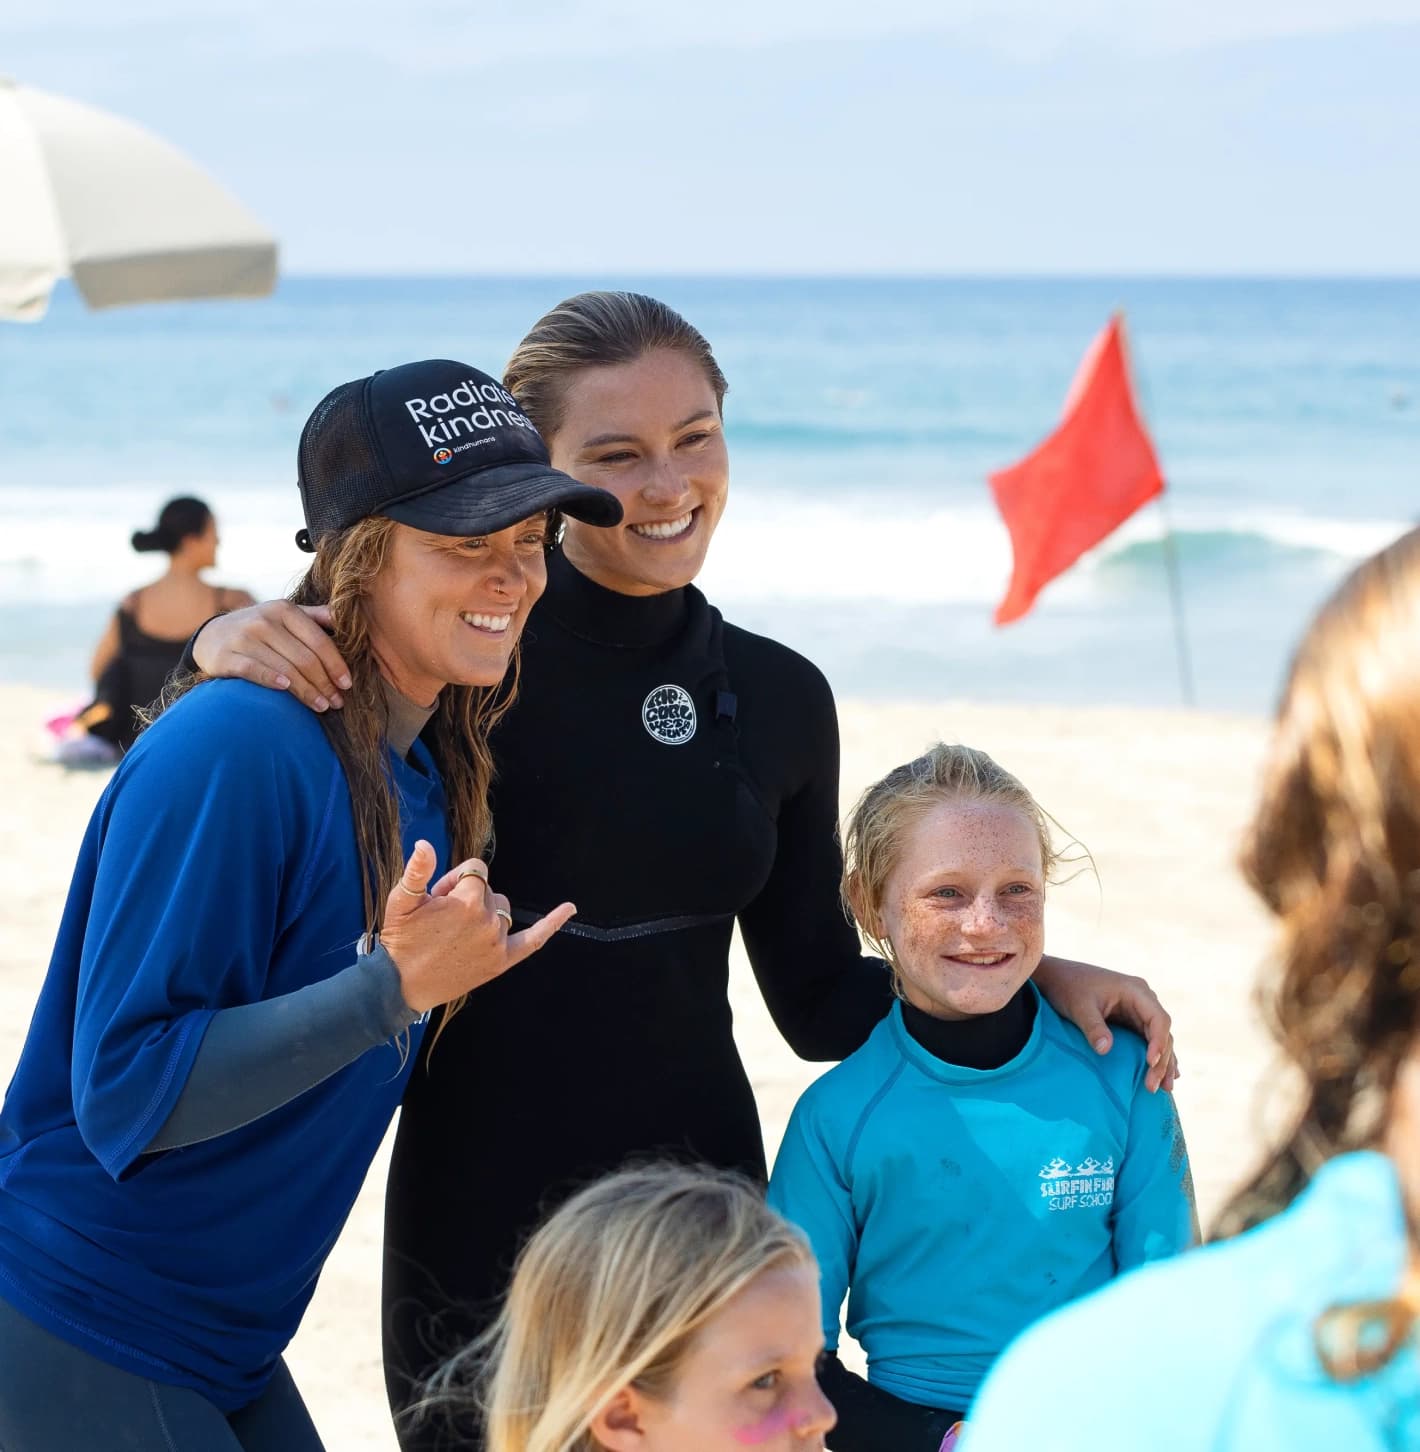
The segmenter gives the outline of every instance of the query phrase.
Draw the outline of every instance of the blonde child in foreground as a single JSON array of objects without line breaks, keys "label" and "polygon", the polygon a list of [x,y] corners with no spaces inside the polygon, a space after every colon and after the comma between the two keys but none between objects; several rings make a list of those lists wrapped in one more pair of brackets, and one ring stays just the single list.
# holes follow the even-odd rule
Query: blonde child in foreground
[{"label": "blonde child in foreground", "polygon": [[947,1446],[995,1357],[1032,1321],[1136,1265],[1179,1252],[1195,1239],[1192,1187],[1184,1141],[1170,1094],[1148,1092],[1145,1044],[1127,1032],[1103,1058],[1040,996],[1029,980],[1043,952],[1045,887],[1059,861],[1045,814],[1023,785],[980,750],[939,744],[869,788],[855,808],[844,835],[844,895],[865,935],[891,964],[900,999],[862,1048],[810,1087],[797,1104],[770,1180],[769,1202],[807,1232],[819,1264],[826,1341],[835,1348],[845,1293],[848,1328],[868,1354],[867,1383],[829,1356],[822,1375],[840,1420],[831,1445],[843,1452],[935,1452]]},{"label": "blonde child in foreground", "polygon": [[[821,1448],[835,1416],[814,1375],[822,1348],[816,1268],[804,1238],[767,1207],[751,1185],[729,1175],[661,1165],[612,1175],[571,1198],[540,1228],[520,1255],[504,1310],[492,1334],[492,1355],[483,1389],[487,1452],[808,1452]],[[485,1351],[477,1343],[436,1378],[434,1406],[465,1403],[484,1376]]]},{"label": "blonde child in foreground", "polygon": [[[1036,1444],[1044,1418],[1060,1405],[1109,1407],[1110,1420],[1049,1417],[1051,1452],[1087,1452],[1140,1445],[1126,1429],[1148,1425],[1151,1452],[1278,1452],[1306,1447],[1363,1452],[1420,1448],[1420,1248],[1420,1058],[1416,1038],[1420,1020],[1420,532],[1412,532],[1359,567],[1318,614],[1299,647],[1279,713],[1257,812],[1242,863],[1246,877],[1278,920],[1279,942],[1267,1003],[1273,1034],[1301,1076],[1302,1096],[1288,1135],[1223,1215],[1224,1241],[1177,1262],[1140,1273],[1044,1322],[1008,1353],[984,1390],[970,1452],[1013,1452]],[[1169,1311],[1146,1339],[1137,1334],[1137,1316],[1163,1306]]]}]

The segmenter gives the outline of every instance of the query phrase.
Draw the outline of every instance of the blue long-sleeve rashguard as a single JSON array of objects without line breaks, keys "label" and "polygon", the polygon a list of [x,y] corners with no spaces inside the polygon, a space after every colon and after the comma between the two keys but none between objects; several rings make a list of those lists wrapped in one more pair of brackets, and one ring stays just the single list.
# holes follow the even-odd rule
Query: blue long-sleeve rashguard
[{"label": "blue long-sleeve rashguard", "polygon": [[[127,1371],[200,1391],[228,1412],[258,1396],[299,1321],[402,1093],[423,1029],[371,1049],[294,1099],[231,1132],[158,1154],[144,1153],[178,1102],[207,1026],[218,1010],[286,995],[349,968],[364,928],[361,880],[348,787],[317,719],[290,696],[227,680],[201,685],[164,714],[125,757],[96,808],[82,845],[56,945],[19,1064],[0,1112],[0,1295],[51,1333]],[[422,836],[448,862],[443,788],[427,751],[416,742],[407,760],[388,759],[400,802],[405,852]]]},{"label": "blue long-sleeve rashguard", "polygon": [[1134,1035],[1117,1031],[1112,1053],[1101,1056],[1030,987],[1038,999],[1033,1029],[1021,1053],[996,1070],[974,1070],[943,1062],[912,1039],[896,1005],[861,1049],[812,1085],[797,1102],[768,1189],[771,1204],[808,1234],[820,1266],[825,1339],[835,1349],[845,1294],[848,1330],[867,1352],[870,1382],[919,1405],[966,1410],[994,1360],[1024,1326],[1132,1266],[1181,1251],[1197,1237],[1187,1150],[1171,1095],[1146,1091],[1145,1044]]}]

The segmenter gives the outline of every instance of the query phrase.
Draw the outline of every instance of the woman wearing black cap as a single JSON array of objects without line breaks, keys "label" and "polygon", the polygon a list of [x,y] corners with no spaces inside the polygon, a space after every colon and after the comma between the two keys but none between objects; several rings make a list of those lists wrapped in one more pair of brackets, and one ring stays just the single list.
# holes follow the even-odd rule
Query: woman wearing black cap
[{"label": "woman wearing black cap", "polygon": [[[515,352],[505,382],[545,437],[557,467],[617,494],[626,512],[620,527],[599,532],[570,521],[524,647],[520,703],[495,733],[497,872],[521,922],[572,892],[580,913],[526,975],[501,981],[450,1026],[409,1084],[386,1198],[386,1368],[393,1405],[452,1348],[482,1327],[500,1297],[519,1242],[565,1191],[639,1154],[667,1152],[765,1175],[755,1099],[734,1044],[727,992],[729,945],[736,920],[769,1009],[791,1046],[806,1059],[837,1060],[859,1047],[892,1002],[882,962],[864,956],[838,902],[838,739],[834,702],[821,672],[790,649],[727,624],[692,584],[726,502],[728,463],[720,416],[726,384],[704,338],[664,304],[635,294],[592,293],[573,298],[542,318]],[[346,667],[317,624],[294,607],[275,602],[204,627],[195,647],[202,668],[291,689],[321,710],[341,704]],[[1047,959],[1045,992],[1097,1044],[1109,1045],[1104,1015],[1115,1013],[1149,1038],[1152,1088],[1173,1075],[1168,1018],[1141,981]],[[437,1446],[439,1429],[403,1426],[406,1447]]]},{"label": "woman wearing black cap", "polygon": [[[606,524],[621,516],[615,498],[552,470],[536,432],[493,380],[457,363],[409,364],[338,388],[322,402],[302,433],[299,472],[312,564],[295,598],[324,606],[353,681],[342,713],[319,719],[288,698],[233,681],[199,682],[173,702],[124,758],[92,817],[32,1026],[0,1114],[0,1441],[6,1452],[115,1448],[169,1452],[314,1452],[320,1441],[281,1359],[411,1073],[429,1011],[443,1004],[448,1024],[461,1001],[541,947],[575,910],[562,901],[519,933],[477,856],[489,837],[487,730],[509,703],[508,668],[529,609],[544,588],[551,510]],[[418,407],[435,407],[444,438],[429,446]]]},{"label": "woman wearing black cap", "polygon": [[134,531],[131,544],[137,552],[167,552],[170,566],[161,578],[127,595],[114,613],[96,647],[89,672],[95,684],[95,701],[76,718],[74,725],[112,749],[111,755],[128,750],[142,726],[139,712],[157,699],[166,680],[182,658],[184,645],[194,629],[213,615],[253,604],[253,597],[247,591],[210,586],[200,577],[215,565],[219,542],[216,521],[208,504],[195,497],[179,497],[166,502],[153,529]]}]

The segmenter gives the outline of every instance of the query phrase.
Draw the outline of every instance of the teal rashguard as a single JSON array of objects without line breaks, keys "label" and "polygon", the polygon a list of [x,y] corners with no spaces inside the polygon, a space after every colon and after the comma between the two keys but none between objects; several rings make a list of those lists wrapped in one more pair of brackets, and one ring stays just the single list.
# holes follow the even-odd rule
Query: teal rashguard
[{"label": "teal rashguard", "polygon": [[[1411,1231],[1394,1164],[1377,1152],[1357,1152],[1327,1162],[1291,1208],[1240,1236],[1127,1277],[1035,1326],[1006,1353],[984,1387],[970,1429],[970,1452],[1012,1452],[1037,1445],[1048,1418],[1050,1452],[1122,1452],[1145,1444],[1154,1452],[1331,1452],[1403,1452],[1420,1447],[1420,1361],[1413,1336],[1375,1373],[1344,1382],[1326,1373],[1318,1354],[1318,1322],[1327,1308],[1389,1302],[1395,1295],[1412,1255]],[[1058,1407],[1103,1409],[1105,1415],[1049,1415]]]},{"label": "teal rashguard", "polygon": [[996,1357],[1030,1323],[1135,1265],[1172,1255],[1196,1240],[1196,1220],[1186,1147],[1171,1095],[1146,1091],[1145,1044],[1134,1035],[1119,1031],[1113,1051],[1102,1057],[1030,987],[1037,1000],[1034,1025],[1022,1051],[999,1068],[981,1071],[943,1062],[911,1037],[897,1004],[861,1049],[812,1085],[797,1102],[768,1190],[771,1204],[808,1234],[820,1266],[826,1342],[836,1348],[843,1297],[848,1294],[847,1328],[868,1354],[869,1382],[907,1401],[944,1409],[967,1409]]}]

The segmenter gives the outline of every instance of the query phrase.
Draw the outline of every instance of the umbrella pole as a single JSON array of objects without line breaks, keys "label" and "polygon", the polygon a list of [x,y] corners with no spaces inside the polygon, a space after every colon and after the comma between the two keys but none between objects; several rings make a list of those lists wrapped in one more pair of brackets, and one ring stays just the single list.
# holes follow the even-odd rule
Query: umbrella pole
[{"label": "umbrella pole", "polygon": [[1196,704],[1193,671],[1185,618],[1180,563],[1165,490],[1160,492],[1157,498],[1164,525],[1163,544],[1166,572],[1168,581],[1175,638],[1176,655],[1182,698],[1186,707],[1193,708]]}]

